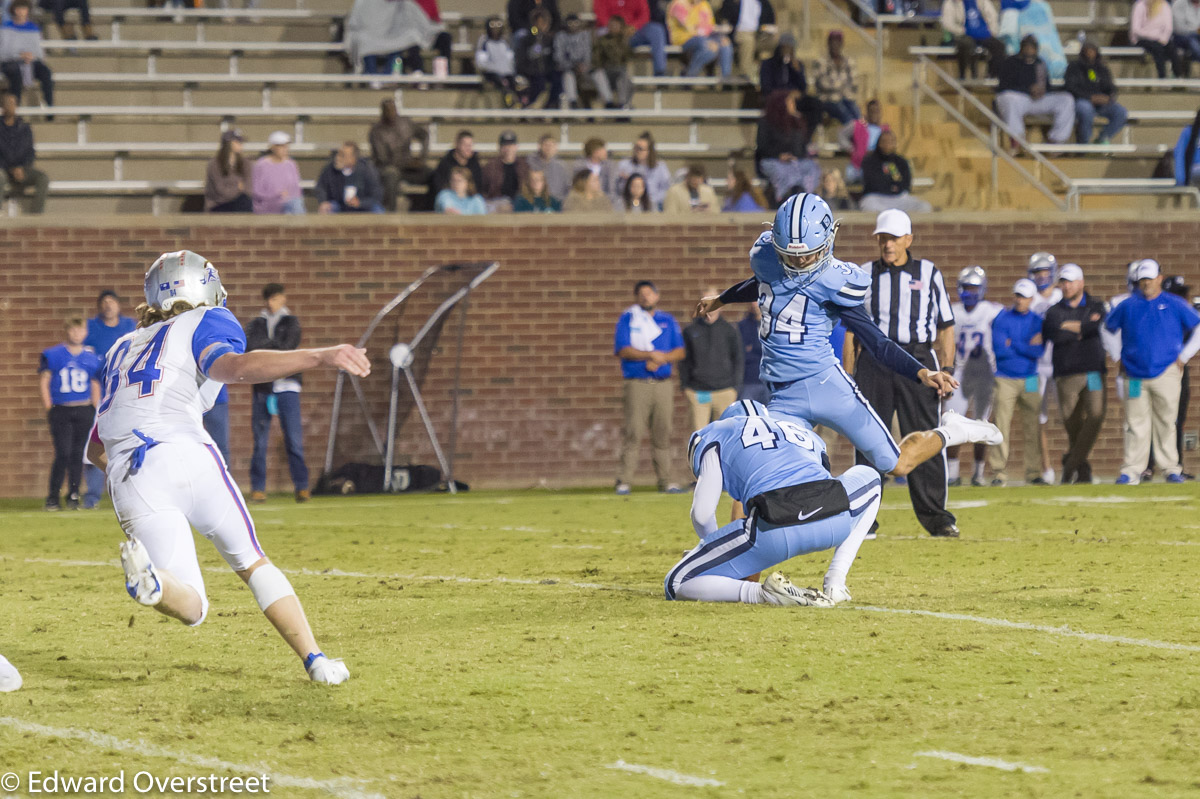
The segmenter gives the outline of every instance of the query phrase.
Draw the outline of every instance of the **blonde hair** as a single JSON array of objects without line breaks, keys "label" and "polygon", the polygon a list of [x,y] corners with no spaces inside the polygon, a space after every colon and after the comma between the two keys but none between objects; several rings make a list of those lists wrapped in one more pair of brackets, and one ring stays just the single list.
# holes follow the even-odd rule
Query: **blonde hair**
[{"label": "blonde hair", "polygon": [[181,300],[177,300],[168,311],[151,306],[147,303],[140,304],[134,312],[138,315],[138,328],[145,328],[157,323],[173,318],[196,308],[191,303]]}]

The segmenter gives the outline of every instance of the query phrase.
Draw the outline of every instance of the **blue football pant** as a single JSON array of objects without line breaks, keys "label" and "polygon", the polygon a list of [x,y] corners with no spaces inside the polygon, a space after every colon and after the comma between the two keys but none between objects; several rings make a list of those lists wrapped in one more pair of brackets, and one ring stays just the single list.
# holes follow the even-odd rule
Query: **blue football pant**
[{"label": "blue football pant", "polygon": [[[830,571],[840,564],[842,582],[858,548],[877,515],[882,494],[881,479],[873,468],[856,465],[837,478],[845,486],[851,510],[823,520],[802,524],[776,527],[763,523],[753,523],[748,519],[731,522],[703,540],[669,571],[664,583],[666,599],[695,599],[711,601],[739,601],[743,578],[770,569],[792,557],[839,547],[850,539],[855,551],[840,559],[836,554]],[[684,584],[698,577],[725,578],[726,582],[707,580],[703,595],[692,596],[686,589],[680,590]]]},{"label": "blue football pant", "polygon": [[817,375],[793,383],[773,393],[767,406],[769,412],[783,416],[798,417],[815,425],[824,425],[843,435],[880,471],[886,473],[895,468],[901,452],[888,427],[863,396],[854,382],[839,364],[835,364]]}]

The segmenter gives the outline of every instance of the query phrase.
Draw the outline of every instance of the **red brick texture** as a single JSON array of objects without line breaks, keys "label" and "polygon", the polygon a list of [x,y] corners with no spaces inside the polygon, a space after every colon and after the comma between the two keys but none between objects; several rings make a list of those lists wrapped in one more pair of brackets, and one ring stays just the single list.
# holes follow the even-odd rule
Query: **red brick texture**
[{"label": "red brick texture", "polygon": [[[705,284],[728,285],[748,274],[746,252],[767,218],[747,215],[700,222],[509,217],[472,220],[301,219],[117,219],[82,222],[6,220],[0,226],[0,338],[6,352],[0,362],[0,442],[6,466],[0,496],[43,496],[53,452],[37,388],[38,353],[61,340],[60,322],[67,314],[93,314],[97,291],[114,286],[125,298],[140,298],[144,270],[160,252],[190,247],[216,263],[230,292],[229,307],[244,323],[258,313],[260,286],[273,280],[286,284],[289,304],[303,324],[306,346],[357,340],[370,316],[428,266],[451,262],[497,260],[501,269],[474,294],[466,327],[458,476],[475,486],[602,485],[613,480],[621,430],[621,378],[612,350],[613,324],[632,299],[633,282],[647,277],[659,284],[663,307],[685,324]],[[1031,252],[1044,249],[1083,266],[1090,290],[1106,298],[1123,290],[1125,263],[1136,257],[1157,257],[1167,272],[1198,280],[1194,253],[1200,225],[1193,214],[1134,221],[1112,216],[1034,218],[998,215],[948,216],[918,221],[913,253],[936,261],[952,286],[958,269],[976,262],[989,270],[991,298],[1008,303],[1008,290]],[[334,374],[322,372],[306,375],[303,406],[308,461],[316,480],[324,456]],[[233,473],[245,487],[250,454],[249,387],[231,388]],[[1122,415],[1109,374],[1110,411],[1092,461],[1097,474],[1111,479],[1120,463]],[[452,358],[439,352],[431,362],[424,391],[438,425],[448,420]],[[870,217],[851,214],[842,228],[836,253],[847,260],[864,261],[875,256]],[[400,460],[434,463],[422,431],[410,420],[399,439]],[[271,445],[270,487],[290,489],[278,430]],[[677,478],[686,481],[684,403],[681,395],[676,407]],[[1056,411],[1049,426],[1052,461],[1057,465],[1065,439]],[[372,348],[378,382],[388,380],[382,349]],[[1015,423],[1012,463],[1019,465],[1023,444]],[[648,446],[643,459],[642,480],[651,482]],[[840,445],[835,463],[848,465],[847,447]],[[441,350],[453,340],[448,329]]]}]

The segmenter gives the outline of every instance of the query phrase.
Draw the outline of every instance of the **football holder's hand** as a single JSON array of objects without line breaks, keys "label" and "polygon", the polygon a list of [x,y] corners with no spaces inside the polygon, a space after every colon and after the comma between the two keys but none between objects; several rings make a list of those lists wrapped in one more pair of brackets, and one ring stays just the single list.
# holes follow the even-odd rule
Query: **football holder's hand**
[{"label": "football holder's hand", "polygon": [[918,374],[920,381],[925,385],[937,390],[940,397],[950,396],[960,383],[949,374],[939,371],[932,371],[928,369],[922,369]]},{"label": "football holder's hand", "polygon": [[718,295],[712,295],[701,298],[696,307],[695,316],[699,318],[724,306]]}]

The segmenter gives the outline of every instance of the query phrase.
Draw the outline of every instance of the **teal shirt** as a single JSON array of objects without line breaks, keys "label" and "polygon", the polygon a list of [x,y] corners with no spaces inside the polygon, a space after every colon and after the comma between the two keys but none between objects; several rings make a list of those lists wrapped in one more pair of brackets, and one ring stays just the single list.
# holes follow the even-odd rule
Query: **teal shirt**
[{"label": "teal shirt", "polygon": [[450,189],[443,189],[437,196],[435,200],[435,212],[444,213],[448,207],[455,209],[464,215],[485,215],[487,211],[483,198],[478,194],[469,196],[465,198],[461,198]]}]

